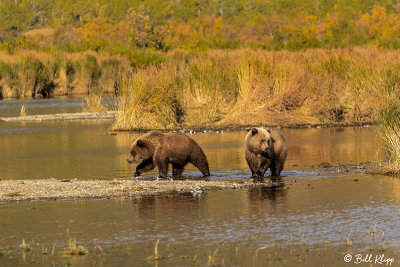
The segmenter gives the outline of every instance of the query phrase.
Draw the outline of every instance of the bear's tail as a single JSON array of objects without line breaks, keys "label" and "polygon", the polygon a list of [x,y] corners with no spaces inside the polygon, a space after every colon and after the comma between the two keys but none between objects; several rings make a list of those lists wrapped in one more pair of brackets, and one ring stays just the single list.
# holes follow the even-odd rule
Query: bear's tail
[{"label": "bear's tail", "polygon": [[192,164],[198,168],[202,173],[204,177],[206,177],[210,176],[210,174],[208,162],[206,156],[200,147],[197,148],[191,156],[191,160]]}]

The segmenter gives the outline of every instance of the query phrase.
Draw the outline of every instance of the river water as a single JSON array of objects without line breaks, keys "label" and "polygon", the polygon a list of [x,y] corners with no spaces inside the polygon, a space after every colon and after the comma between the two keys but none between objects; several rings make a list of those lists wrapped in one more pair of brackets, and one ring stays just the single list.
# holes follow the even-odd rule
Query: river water
[{"label": "river water", "polygon": [[[314,167],[323,162],[334,164],[354,164],[383,159],[375,127],[350,127],[343,128],[281,129],[289,144],[289,154],[283,174],[284,186],[276,188],[256,188],[226,191],[210,191],[200,195],[166,195],[105,200],[88,200],[14,203],[0,203],[0,266],[13,266],[23,264],[34,266],[186,266],[339,266],[356,265],[358,253],[364,256],[394,258],[394,265],[399,265],[400,231],[400,179],[354,172],[344,173],[321,173]],[[111,121],[75,121],[69,122],[15,123],[0,123],[0,176],[4,179],[37,179],[56,178],[101,179],[130,178],[136,167],[125,162],[130,144],[140,133],[127,133],[107,134]],[[203,148],[208,158],[213,179],[245,179],[251,176],[244,159],[243,147],[245,131],[227,131],[220,133],[212,132],[191,135]],[[70,240],[89,250],[86,256],[65,256]],[[184,176],[189,177],[201,175],[194,167],[188,166]],[[160,240],[157,248],[159,260],[154,260],[156,241]],[[19,247],[23,239],[29,248],[24,250]],[[349,264],[343,260],[348,253],[352,257]],[[157,172],[149,172],[145,177],[155,176]],[[360,266],[370,266],[363,262]]]},{"label": "river water", "polygon": [[[101,179],[128,178],[133,175],[136,166],[126,163],[131,142],[141,134],[124,132],[113,135],[108,134],[108,130],[111,125],[110,121],[66,121],[62,122],[28,122],[6,123],[0,124],[0,177],[4,179],[46,179],[52,177],[56,178]],[[343,164],[376,161],[379,157],[380,144],[374,127],[353,127],[355,128],[297,129],[281,129],[287,139],[289,147],[289,154],[283,175],[298,175],[303,170],[323,162]],[[214,132],[192,134],[192,136],[204,150],[209,161],[212,178],[233,178],[237,176],[241,178],[248,177],[248,168],[244,158],[244,143],[245,131],[238,131],[218,133]],[[192,166],[188,166],[186,175],[199,175],[198,171]],[[154,171],[144,175],[151,176],[157,175]]]}]

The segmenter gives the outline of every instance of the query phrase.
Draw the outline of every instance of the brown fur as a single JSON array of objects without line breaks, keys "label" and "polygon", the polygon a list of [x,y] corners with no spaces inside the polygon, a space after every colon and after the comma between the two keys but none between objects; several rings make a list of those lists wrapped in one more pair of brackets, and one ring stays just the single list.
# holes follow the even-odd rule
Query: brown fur
[{"label": "brown fur", "polygon": [[250,167],[252,173],[252,177],[257,178],[263,178],[264,175],[268,168],[270,168],[272,176],[279,176],[284,166],[288,151],[286,141],[284,137],[278,129],[252,128],[245,137],[245,157],[249,167]]},{"label": "brown fur", "polygon": [[153,170],[157,166],[159,170],[159,178],[166,178],[168,173],[168,166],[171,162],[173,169],[173,177],[178,177],[182,176],[185,165],[190,162],[200,170],[205,178],[210,175],[208,162],[203,151],[197,143],[193,139],[186,135],[181,133],[163,133],[159,131],[151,131],[140,137],[133,142],[130,152],[130,157],[126,160],[130,163],[141,163],[136,167],[135,177],[140,175],[141,173]]}]

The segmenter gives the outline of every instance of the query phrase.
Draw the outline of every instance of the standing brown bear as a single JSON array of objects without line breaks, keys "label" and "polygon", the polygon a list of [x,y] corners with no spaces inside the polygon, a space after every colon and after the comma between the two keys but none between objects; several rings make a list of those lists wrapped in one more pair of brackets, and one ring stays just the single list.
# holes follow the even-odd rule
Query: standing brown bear
[{"label": "standing brown bear", "polygon": [[185,166],[189,161],[200,170],[205,178],[210,175],[208,161],[203,151],[197,143],[193,139],[182,133],[163,133],[159,131],[152,131],[145,134],[134,141],[130,150],[130,157],[127,159],[128,163],[140,163],[137,167],[134,176],[137,177],[142,173],[152,170],[157,166],[159,170],[159,178],[167,178],[169,162],[170,164],[171,162],[173,170],[172,171],[173,177],[181,177]]},{"label": "standing brown bear", "polygon": [[268,168],[270,168],[272,176],[279,176],[284,166],[288,151],[286,140],[279,130],[276,129],[252,128],[245,137],[245,157],[254,178],[262,179]]}]

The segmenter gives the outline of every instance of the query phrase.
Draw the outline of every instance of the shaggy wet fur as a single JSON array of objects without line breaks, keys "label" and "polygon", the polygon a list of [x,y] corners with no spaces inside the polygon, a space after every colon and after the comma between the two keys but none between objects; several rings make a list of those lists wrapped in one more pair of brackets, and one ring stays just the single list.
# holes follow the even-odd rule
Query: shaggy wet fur
[{"label": "shaggy wet fur", "polygon": [[279,130],[275,129],[252,128],[245,137],[245,156],[246,160],[254,178],[262,179],[268,168],[270,168],[272,176],[279,176],[284,166],[288,151],[286,140]]},{"label": "shaggy wet fur", "polygon": [[186,135],[181,133],[163,133],[159,131],[152,131],[135,140],[132,145],[129,158],[126,160],[130,163],[141,163],[136,167],[135,177],[140,175],[141,173],[153,170],[157,166],[159,170],[159,178],[166,178],[168,173],[168,167],[171,162],[172,165],[172,173],[174,178],[181,177],[185,166],[190,162],[200,170],[205,178],[210,175],[208,162],[206,156],[201,148],[193,139]]}]

